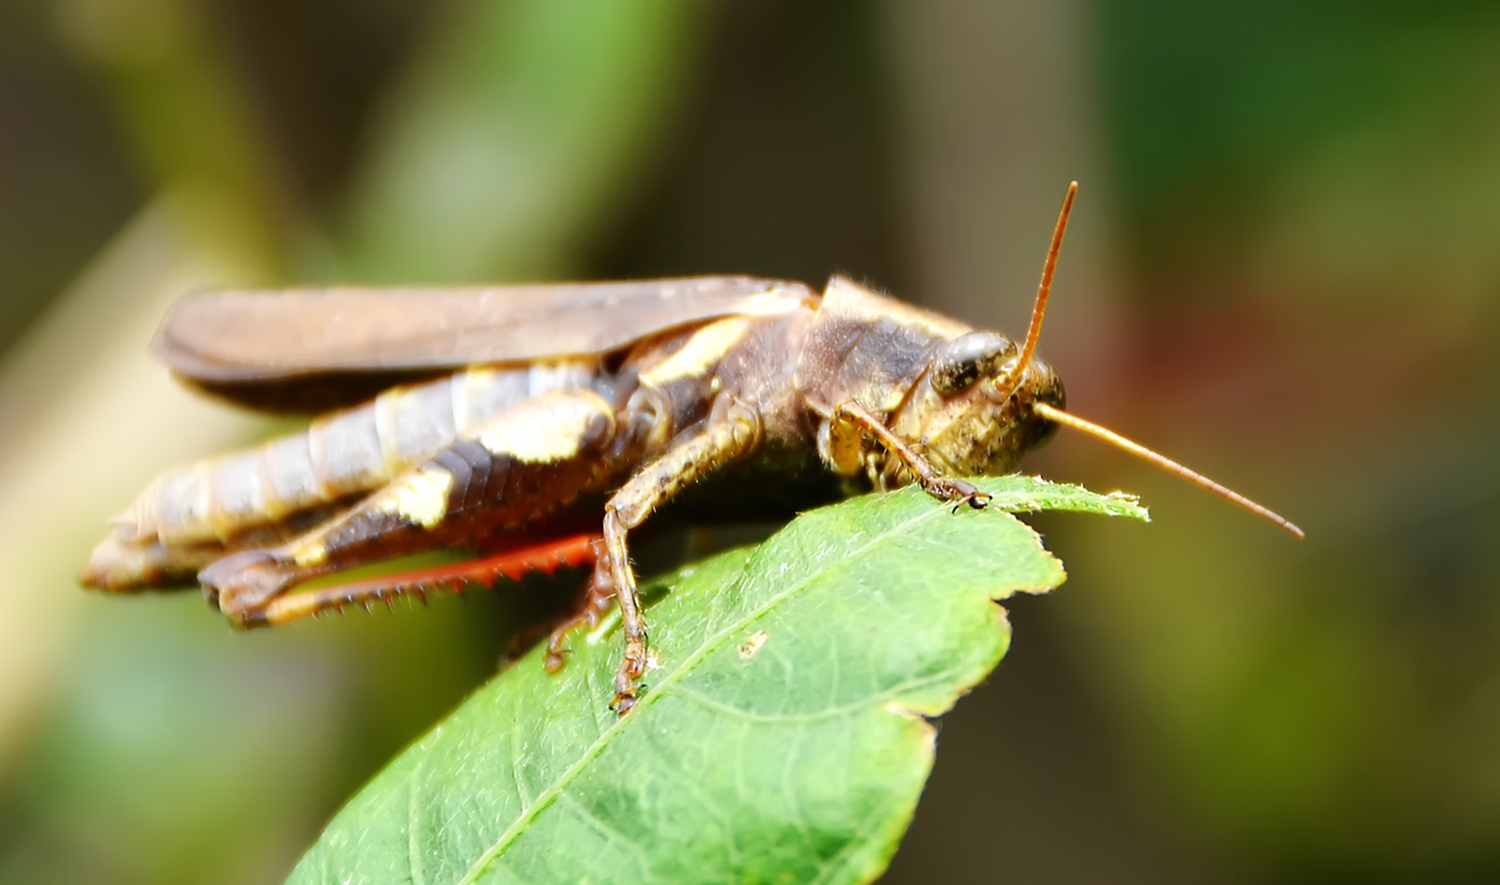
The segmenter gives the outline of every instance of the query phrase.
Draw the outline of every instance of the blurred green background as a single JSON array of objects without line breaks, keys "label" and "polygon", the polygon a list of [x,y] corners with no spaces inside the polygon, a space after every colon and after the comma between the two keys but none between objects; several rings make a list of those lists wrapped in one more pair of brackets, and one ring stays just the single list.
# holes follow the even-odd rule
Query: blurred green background
[{"label": "blurred green background", "polygon": [[1319,2],[696,0],[470,2],[395,0],[38,0],[0,4],[0,883],[276,883],[344,797],[493,671],[516,624],[568,590],[554,583],[238,636],[194,594],[118,599],[83,593],[71,583],[106,519],[164,466],[266,435],[270,422],[192,399],[143,355],[155,322],[172,298],[195,287],[313,282],[464,282],[741,272],[819,282],[837,270],[986,326],[1022,332],[1057,204],[1069,179],[1083,182],[1042,349],[1068,380],[1071,407],[1163,450],[1288,514],[1309,532],[1303,543],[1126,456],[1065,432],[1027,466],[1052,478],[1141,492],[1157,519],[1150,527],[1059,515],[1036,521],[1073,576],[1054,597],[1016,603],[1014,649],[992,680],[943,721],[937,770],[887,882],[1500,882],[1500,5],[1479,0]]}]

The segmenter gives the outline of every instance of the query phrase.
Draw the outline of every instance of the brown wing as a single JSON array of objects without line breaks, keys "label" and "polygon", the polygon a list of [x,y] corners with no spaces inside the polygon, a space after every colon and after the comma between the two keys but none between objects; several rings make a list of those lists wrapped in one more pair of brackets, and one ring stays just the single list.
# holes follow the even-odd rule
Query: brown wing
[{"label": "brown wing", "polygon": [[208,292],[187,297],[174,306],[153,341],[152,352],[186,380],[214,394],[253,407],[312,412],[360,400],[390,384],[480,363],[524,362],[553,357],[607,353],[664,330],[734,313],[776,313],[815,297],[805,284],[737,276],[681,278],[622,282],[452,288],[346,288]]}]

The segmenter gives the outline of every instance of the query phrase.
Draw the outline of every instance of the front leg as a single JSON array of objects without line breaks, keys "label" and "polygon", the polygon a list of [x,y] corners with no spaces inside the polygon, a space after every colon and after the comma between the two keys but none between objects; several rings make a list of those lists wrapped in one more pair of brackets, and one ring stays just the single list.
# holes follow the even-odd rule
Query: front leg
[{"label": "front leg", "polygon": [[626,643],[624,658],[615,680],[615,697],[612,707],[623,715],[634,706],[647,659],[648,644],[645,621],[640,605],[635,577],[630,564],[626,539],[627,533],[642,524],[655,510],[690,484],[725,464],[750,454],[760,442],[762,427],[758,410],[724,396],[716,401],[713,411],[700,432],[679,442],[629,480],[606,504],[603,527],[605,555],[597,565],[596,581],[604,580],[612,587],[619,606]]},{"label": "front leg", "polygon": [[973,509],[983,509],[992,497],[966,481],[946,477],[918,452],[858,403],[850,401],[842,404],[836,409],[829,428],[829,452],[835,468],[845,473],[855,473],[860,465],[863,437],[873,437],[886,451],[900,460],[927,493],[942,500],[956,502],[955,508],[967,503]]}]

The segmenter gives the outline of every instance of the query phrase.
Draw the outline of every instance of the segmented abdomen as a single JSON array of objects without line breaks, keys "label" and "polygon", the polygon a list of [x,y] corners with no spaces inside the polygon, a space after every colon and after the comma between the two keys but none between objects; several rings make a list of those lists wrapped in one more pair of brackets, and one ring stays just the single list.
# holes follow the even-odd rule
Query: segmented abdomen
[{"label": "segmented abdomen", "polygon": [[599,376],[598,360],[580,358],[519,367],[474,367],[437,381],[391,388],[369,403],[318,418],[306,431],[282,437],[261,446],[175,469],[157,478],[116,522],[116,539],[139,544],[155,540],[170,544],[221,543],[252,528],[279,522],[288,515],[380,487],[405,468],[433,455],[460,433],[492,415],[529,398],[551,391],[593,387]]}]

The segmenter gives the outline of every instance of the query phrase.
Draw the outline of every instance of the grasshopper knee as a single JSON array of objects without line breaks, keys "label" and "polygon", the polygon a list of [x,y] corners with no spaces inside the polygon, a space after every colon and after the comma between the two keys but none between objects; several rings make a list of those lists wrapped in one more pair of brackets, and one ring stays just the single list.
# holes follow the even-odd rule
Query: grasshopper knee
[{"label": "grasshopper knee", "polygon": [[199,573],[198,578],[211,603],[224,613],[236,627],[247,629],[264,625],[264,609],[267,603],[304,576],[297,573],[294,567],[267,550],[249,550],[232,554],[215,562]]}]

